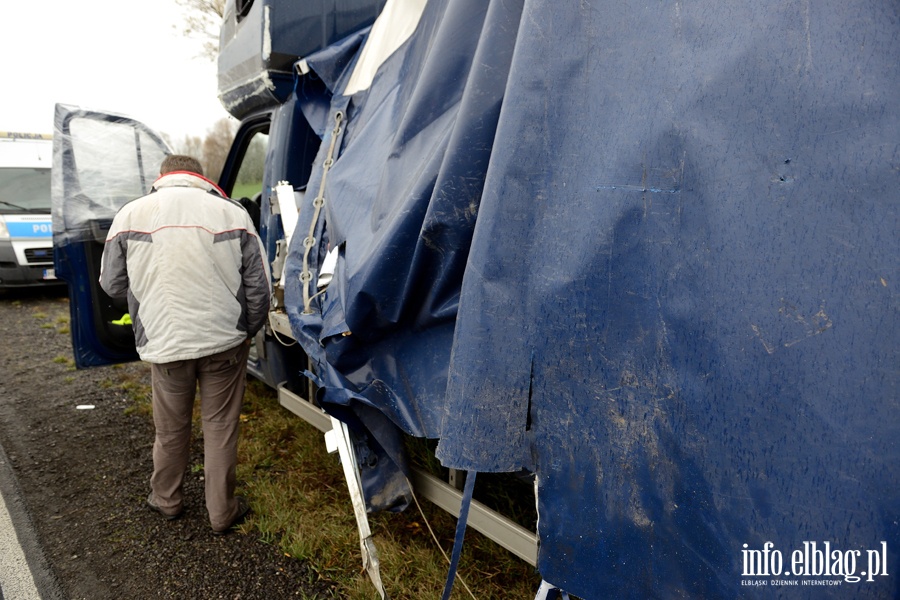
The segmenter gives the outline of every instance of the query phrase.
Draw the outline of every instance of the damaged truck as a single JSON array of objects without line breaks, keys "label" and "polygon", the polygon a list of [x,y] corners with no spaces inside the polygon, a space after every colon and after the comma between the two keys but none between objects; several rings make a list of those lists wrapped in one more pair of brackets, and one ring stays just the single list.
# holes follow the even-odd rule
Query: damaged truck
[{"label": "damaged truck", "polygon": [[[415,489],[535,565],[545,583],[534,593],[541,598],[570,594],[584,598],[895,597],[900,593],[900,397],[897,392],[900,168],[900,10],[895,0],[678,1],[420,0],[228,0],[221,35],[218,88],[223,106],[242,123],[218,184],[256,209],[275,284],[270,322],[255,341],[250,370],[278,391],[281,404],[326,432],[329,446],[340,452],[360,527],[362,559],[384,598],[366,512],[405,509]],[[56,275],[70,284],[74,350],[80,367],[134,359],[133,339],[111,323],[123,313],[96,285],[105,231],[121,204],[146,192],[168,147],[156,133],[126,117],[58,105],[55,128],[53,227]],[[539,525],[532,532],[470,500],[476,473],[521,473],[533,480]],[[455,480],[445,482],[409,466],[403,437],[437,440],[436,455]]]}]

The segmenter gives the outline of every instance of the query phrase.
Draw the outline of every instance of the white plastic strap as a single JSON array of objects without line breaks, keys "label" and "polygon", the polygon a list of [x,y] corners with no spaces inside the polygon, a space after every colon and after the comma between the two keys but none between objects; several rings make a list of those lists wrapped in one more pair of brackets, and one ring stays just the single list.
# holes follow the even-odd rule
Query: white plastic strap
[{"label": "white plastic strap", "polygon": [[295,200],[293,187],[288,181],[280,181],[275,188],[275,196],[279,206],[278,207],[280,213],[285,236],[285,243],[286,247],[290,247],[290,241],[296,227],[298,219],[298,210]]},{"label": "white plastic strap", "polygon": [[329,453],[338,452],[339,454],[357,522],[363,566],[382,599],[387,597],[380,574],[380,565],[370,526],[368,521],[359,469],[352,446],[352,440],[346,424],[331,416],[332,429],[325,433],[326,447]]}]

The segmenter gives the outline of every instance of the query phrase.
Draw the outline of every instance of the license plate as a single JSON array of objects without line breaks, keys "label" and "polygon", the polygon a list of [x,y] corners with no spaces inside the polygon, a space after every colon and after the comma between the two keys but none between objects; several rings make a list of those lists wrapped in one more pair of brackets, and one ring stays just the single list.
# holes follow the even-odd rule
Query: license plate
[{"label": "license plate", "polygon": [[48,280],[52,280],[56,279],[55,273],[55,269],[44,269],[43,272],[43,279]]}]

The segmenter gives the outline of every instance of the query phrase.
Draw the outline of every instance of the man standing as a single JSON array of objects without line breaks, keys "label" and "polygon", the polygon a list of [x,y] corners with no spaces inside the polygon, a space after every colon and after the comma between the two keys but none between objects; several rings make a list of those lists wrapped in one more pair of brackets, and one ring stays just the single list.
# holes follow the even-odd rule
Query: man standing
[{"label": "man standing", "polygon": [[190,156],[172,155],[163,160],[159,176],[148,195],[125,204],[115,217],[105,243],[100,280],[102,288],[113,298],[127,298],[138,354],[151,365],[153,414],[156,431],[153,453],[154,468],[147,505],[170,520],[181,516],[183,509],[183,477],[188,464],[193,402],[199,382],[204,444],[205,498],[213,533],[222,534],[244,519],[249,509],[245,499],[235,496],[238,430],[250,341],[265,322],[270,302],[270,281],[263,247],[247,212],[202,175],[200,163]]}]

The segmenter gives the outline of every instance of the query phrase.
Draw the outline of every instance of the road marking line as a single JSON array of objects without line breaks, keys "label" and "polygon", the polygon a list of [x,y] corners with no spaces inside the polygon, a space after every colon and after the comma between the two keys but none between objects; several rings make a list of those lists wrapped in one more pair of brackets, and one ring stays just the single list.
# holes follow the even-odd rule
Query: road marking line
[{"label": "road marking line", "polygon": [[32,574],[22,549],[5,502],[2,493],[0,493],[0,597],[12,600],[41,600]]}]

